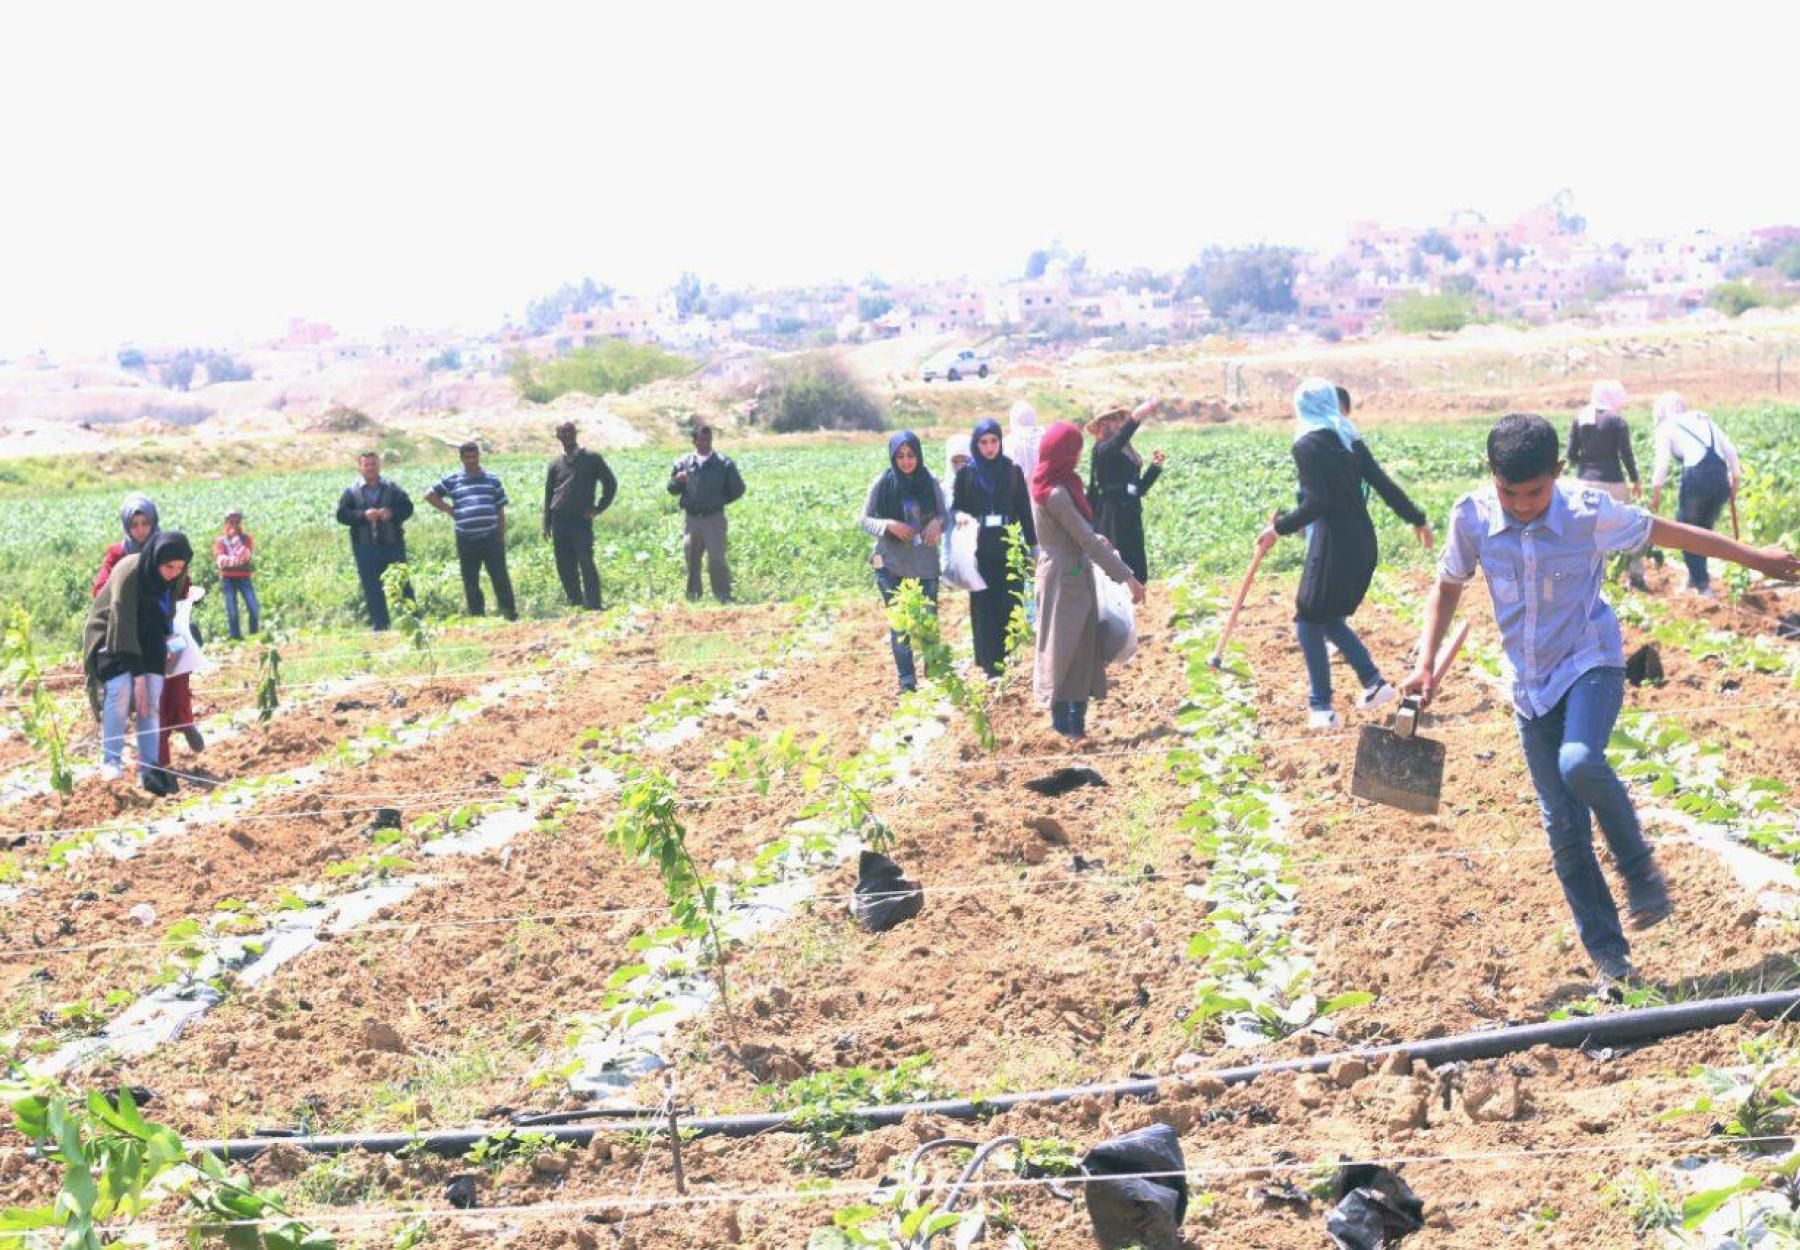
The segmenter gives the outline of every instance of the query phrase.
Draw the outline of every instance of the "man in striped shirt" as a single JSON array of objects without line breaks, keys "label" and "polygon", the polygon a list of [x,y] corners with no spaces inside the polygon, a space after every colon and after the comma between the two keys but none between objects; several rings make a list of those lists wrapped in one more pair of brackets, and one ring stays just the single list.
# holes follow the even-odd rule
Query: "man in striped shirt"
[{"label": "man in striped shirt", "polygon": [[479,580],[481,568],[486,567],[502,617],[510,621],[517,618],[512,586],[507,568],[505,548],[505,510],[508,500],[500,478],[481,469],[479,444],[470,440],[459,447],[462,469],[446,476],[426,493],[425,500],[431,506],[452,517],[467,610],[472,617],[484,615],[485,604]]}]

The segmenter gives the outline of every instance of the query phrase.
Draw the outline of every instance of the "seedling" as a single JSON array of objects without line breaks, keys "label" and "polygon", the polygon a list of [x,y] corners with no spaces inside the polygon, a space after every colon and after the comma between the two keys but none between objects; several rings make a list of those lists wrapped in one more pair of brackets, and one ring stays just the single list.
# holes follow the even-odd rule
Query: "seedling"
[{"label": "seedling", "polygon": [[952,649],[943,640],[935,604],[927,599],[917,580],[905,580],[890,602],[886,613],[890,628],[908,639],[915,659],[927,679],[937,685],[963,715],[984,750],[992,750],[996,741],[989,718],[988,706],[991,690],[985,682],[969,681],[958,669]]},{"label": "seedling", "polygon": [[432,648],[432,632],[411,593],[412,589],[409,566],[405,563],[397,563],[388,566],[381,574],[382,588],[389,604],[392,623],[400,634],[421,657],[428,673],[436,673],[436,663]]},{"label": "seedling", "polygon": [[77,1100],[43,1088],[27,1094],[15,1086],[10,1101],[16,1127],[47,1161],[62,1168],[62,1186],[53,1204],[7,1210],[0,1217],[0,1241],[21,1243],[32,1234],[59,1233],[63,1250],[96,1250],[125,1236],[134,1220],[157,1204],[179,1195],[190,1245],[218,1237],[235,1250],[334,1250],[334,1239],[294,1218],[276,1197],[247,1188],[214,1154],[198,1153],[189,1159],[175,1130],[143,1119],[128,1088],[110,1096],[96,1090]]},{"label": "seedling", "polygon": [[1800,1057],[1773,1034],[1748,1039],[1739,1045],[1747,1064],[1731,1070],[1702,1065],[1692,1072],[1707,1091],[1688,1105],[1663,1114],[1666,1121],[1700,1114],[1720,1120],[1722,1136],[1740,1139],[1751,1152],[1766,1152],[1771,1143],[1764,1139],[1785,1137],[1800,1105],[1800,1097],[1777,1080],[1791,1074]]},{"label": "seedling", "polygon": [[51,786],[57,792],[66,796],[73,793],[74,777],[69,758],[67,733],[53,698],[45,688],[31,643],[31,616],[21,605],[13,604],[8,607],[4,631],[0,638],[0,684],[13,693],[17,701],[16,712],[20,729],[27,740],[47,756]]},{"label": "seedling", "polygon": [[870,848],[884,852],[893,848],[892,832],[876,813],[873,794],[864,781],[865,771],[856,760],[840,760],[830,755],[828,739],[821,735],[802,747],[791,729],[784,729],[772,739],[749,737],[731,741],[711,765],[715,781],[751,784],[759,794],[767,794],[775,779],[794,778],[810,801],[801,809],[801,820],[824,819],[838,836],[855,837]]},{"label": "seedling", "polygon": [[782,1085],[763,1085],[757,1092],[769,1100],[773,1110],[791,1111],[796,1125],[805,1135],[810,1150],[830,1149],[845,1133],[868,1127],[854,1112],[858,1107],[953,1097],[933,1080],[930,1053],[923,1053],[902,1060],[891,1070],[885,1072],[863,1067],[817,1072]]},{"label": "seedling", "polygon": [[280,704],[280,676],[282,659],[279,651],[271,641],[265,641],[260,649],[258,664],[258,680],[256,692],[256,704],[259,721],[266,723],[272,719]]},{"label": "seedling", "polygon": [[614,761],[624,776],[618,814],[607,840],[635,859],[653,864],[659,870],[671,908],[672,930],[700,946],[719,986],[720,1000],[735,1044],[738,1040],[737,1022],[731,1003],[727,972],[727,950],[720,930],[719,887],[705,879],[685,844],[685,830],[680,821],[674,781],[661,771],[619,758]]},{"label": "seedling", "polygon": [[511,1162],[531,1163],[540,1156],[566,1151],[570,1147],[546,1133],[500,1128],[478,1140],[465,1155],[466,1161],[494,1172]]}]

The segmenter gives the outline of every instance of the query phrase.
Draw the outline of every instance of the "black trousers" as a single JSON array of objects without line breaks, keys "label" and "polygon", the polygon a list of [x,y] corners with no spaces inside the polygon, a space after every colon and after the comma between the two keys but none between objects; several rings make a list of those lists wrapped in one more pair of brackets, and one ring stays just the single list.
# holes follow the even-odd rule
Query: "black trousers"
[{"label": "black trousers", "polygon": [[498,531],[473,537],[457,535],[456,544],[468,615],[476,616],[485,615],[485,603],[479,580],[480,571],[485,565],[502,616],[508,620],[517,620],[517,615],[512,586],[507,568],[504,543]]},{"label": "black trousers", "polygon": [[970,616],[975,660],[980,668],[990,676],[998,676],[1004,666],[1006,633],[1014,608],[1023,602],[1023,584],[1008,576],[1004,549],[978,552],[977,568],[988,589],[970,593]]},{"label": "black trousers", "polygon": [[556,569],[569,604],[597,611],[602,605],[601,583],[593,552],[594,534],[592,521],[580,516],[567,518],[553,517],[551,533]]}]

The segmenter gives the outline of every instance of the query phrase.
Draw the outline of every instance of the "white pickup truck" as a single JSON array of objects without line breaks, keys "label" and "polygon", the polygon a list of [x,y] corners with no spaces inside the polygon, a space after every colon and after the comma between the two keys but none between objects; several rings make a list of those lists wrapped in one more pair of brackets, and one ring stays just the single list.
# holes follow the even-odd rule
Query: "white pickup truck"
[{"label": "white pickup truck", "polygon": [[986,378],[990,371],[988,359],[969,349],[959,350],[947,363],[936,364],[926,367],[921,374],[922,381],[930,382],[942,376],[947,381],[956,382],[967,376]]}]

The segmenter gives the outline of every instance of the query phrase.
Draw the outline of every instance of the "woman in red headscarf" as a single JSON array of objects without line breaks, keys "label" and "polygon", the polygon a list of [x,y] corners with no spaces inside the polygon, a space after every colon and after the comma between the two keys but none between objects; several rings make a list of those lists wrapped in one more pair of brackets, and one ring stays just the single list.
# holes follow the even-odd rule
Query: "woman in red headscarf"
[{"label": "woman in red headscarf", "polygon": [[1097,640],[1099,613],[1094,568],[1129,588],[1134,603],[1144,602],[1144,587],[1114,549],[1092,528],[1093,513],[1077,470],[1083,439],[1078,426],[1061,421],[1043,433],[1030,486],[1039,545],[1037,574],[1038,608],[1034,693],[1038,701],[1050,705],[1053,728],[1073,740],[1084,736],[1087,701],[1106,695],[1105,657],[1100,654]]}]

